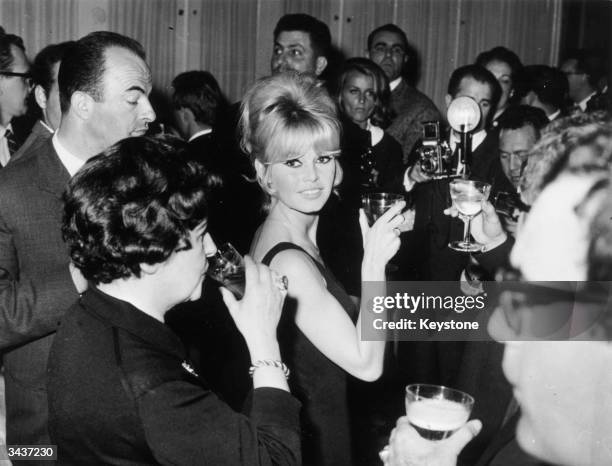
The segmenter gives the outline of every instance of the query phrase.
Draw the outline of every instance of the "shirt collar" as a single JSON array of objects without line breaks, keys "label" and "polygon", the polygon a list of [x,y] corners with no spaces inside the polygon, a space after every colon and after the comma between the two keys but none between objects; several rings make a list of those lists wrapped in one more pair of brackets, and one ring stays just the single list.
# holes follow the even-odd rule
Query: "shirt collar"
[{"label": "shirt collar", "polygon": [[590,99],[597,93],[595,92],[592,93],[584,99],[577,103],[577,104],[583,112],[585,112],[587,108],[587,104]]},{"label": "shirt collar", "polygon": [[83,166],[85,162],[71,153],[63,146],[59,140],[57,132],[52,136],[52,143],[57,154],[60,160],[70,175],[71,177]]},{"label": "shirt collar", "polygon": [[370,132],[371,136],[371,145],[374,146],[378,144],[382,139],[384,135],[384,131],[379,127],[376,126],[372,124],[370,120],[368,120],[367,125],[367,130]]},{"label": "shirt collar", "polygon": [[0,127],[0,138],[3,138],[6,132],[9,130],[12,132],[13,132],[12,125],[9,121],[9,124],[5,127],[4,128],[1,124]]},{"label": "shirt collar", "polygon": [[199,137],[207,134],[212,133],[212,128],[208,128],[203,130],[202,130],[195,133],[189,138],[188,142],[190,142],[195,139]]},{"label": "shirt collar", "polygon": [[402,78],[401,76],[390,82],[389,87],[390,85],[390,91],[393,91],[398,87],[402,80]]},{"label": "shirt collar", "polygon": [[[472,134],[471,137],[472,144],[471,145],[472,153],[485,139],[487,134],[486,130],[482,129]],[[453,130],[451,133],[451,146],[456,146],[456,144],[460,142],[460,134]]]}]

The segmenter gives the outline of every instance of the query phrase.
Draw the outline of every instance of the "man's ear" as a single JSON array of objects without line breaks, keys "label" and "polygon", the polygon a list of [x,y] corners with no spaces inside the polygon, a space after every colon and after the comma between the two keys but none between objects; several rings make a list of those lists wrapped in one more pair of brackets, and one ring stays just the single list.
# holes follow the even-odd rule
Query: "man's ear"
[{"label": "man's ear", "polygon": [[448,109],[449,106],[453,99],[451,95],[449,94],[448,93],[445,97],[446,108]]},{"label": "man's ear", "polygon": [[320,76],[326,68],[328,64],[327,58],[322,56],[318,56],[316,60],[315,71],[316,76]]},{"label": "man's ear", "polygon": [[46,109],[47,105],[47,98],[46,94],[44,90],[41,85],[36,85],[34,89],[34,96],[37,104],[42,110]]},{"label": "man's ear", "polygon": [[70,99],[70,107],[72,112],[78,117],[83,120],[88,120],[91,118],[93,110],[93,106],[95,102],[92,96],[84,92],[80,91],[75,91],[72,95]]}]

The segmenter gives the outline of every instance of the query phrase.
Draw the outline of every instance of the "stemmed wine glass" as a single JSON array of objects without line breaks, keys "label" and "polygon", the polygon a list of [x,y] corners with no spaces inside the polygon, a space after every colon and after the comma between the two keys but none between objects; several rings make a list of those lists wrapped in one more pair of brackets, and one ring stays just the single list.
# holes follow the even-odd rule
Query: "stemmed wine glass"
[{"label": "stemmed wine glass", "polygon": [[456,179],[450,183],[450,193],[453,204],[457,209],[461,218],[466,222],[464,237],[462,241],[453,241],[448,245],[452,249],[463,252],[476,252],[482,250],[482,244],[471,241],[471,221],[482,209],[482,202],[487,200],[490,193],[491,185],[487,183],[472,180],[460,179]]}]

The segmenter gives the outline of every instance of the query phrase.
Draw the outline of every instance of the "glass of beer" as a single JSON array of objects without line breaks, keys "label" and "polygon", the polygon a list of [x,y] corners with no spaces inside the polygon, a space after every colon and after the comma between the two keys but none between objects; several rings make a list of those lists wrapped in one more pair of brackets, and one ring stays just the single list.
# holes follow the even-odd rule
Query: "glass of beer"
[{"label": "glass of beer", "polygon": [[398,202],[404,200],[404,196],[400,194],[379,192],[377,193],[369,193],[362,195],[362,207],[367,217],[370,226],[391,207]]},{"label": "glass of beer", "polygon": [[237,299],[241,299],[244,295],[246,282],[244,260],[238,251],[229,243],[225,243],[217,248],[217,252],[214,255],[207,257],[208,263],[207,275],[231,291]]},{"label": "glass of beer", "polygon": [[461,391],[438,385],[419,384],[407,385],[405,399],[407,416],[410,423],[422,437],[431,440],[441,440],[447,438],[463,426],[468,420],[474,404],[474,397]]}]

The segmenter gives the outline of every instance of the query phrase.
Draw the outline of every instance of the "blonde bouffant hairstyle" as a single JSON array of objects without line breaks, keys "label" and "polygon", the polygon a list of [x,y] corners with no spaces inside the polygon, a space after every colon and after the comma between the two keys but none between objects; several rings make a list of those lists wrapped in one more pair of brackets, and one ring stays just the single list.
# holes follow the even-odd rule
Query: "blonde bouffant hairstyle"
[{"label": "blonde bouffant hairstyle", "polygon": [[[280,163],[305,153],[312,149],[319,151],[339,148],[341,129],[337,116],[336,105],[327,92],[313,76],[289,72],[259,79],[246,93],[242,103],[240,123],[241,137],[241,147],[256,167],[256,161],[262,163],[257,171],[257,181],[269,197],[267,170],[271,164]],[[334,187],[342,181],[342,169],[335,159],[336,171]]]}]

